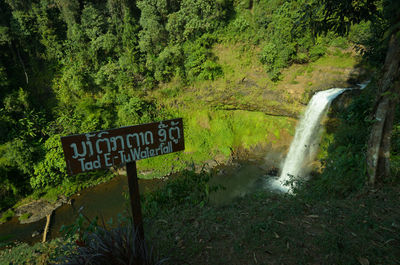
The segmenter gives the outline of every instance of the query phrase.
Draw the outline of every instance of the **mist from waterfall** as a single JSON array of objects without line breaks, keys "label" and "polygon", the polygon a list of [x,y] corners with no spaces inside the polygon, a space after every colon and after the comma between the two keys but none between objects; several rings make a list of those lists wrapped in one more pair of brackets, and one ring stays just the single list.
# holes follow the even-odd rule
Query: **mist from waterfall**
[{"label": "mist from waterfall", "polygon": [[327,112],[332,101],[346,89],[338,88],[333,88],[328,90],[322,91],[315,94],[310,101],[303,116],[297,125],[295,135],[283,164],[280,176],[277,180],[273,181],[272,186],[274,189],[278,189],[284,192],[291,192],[291,186],[286,184],[292,179],[304,178],[310,171],[310,164],[314,159],[317,152],[320,140],[320,135],[321,123]]}]

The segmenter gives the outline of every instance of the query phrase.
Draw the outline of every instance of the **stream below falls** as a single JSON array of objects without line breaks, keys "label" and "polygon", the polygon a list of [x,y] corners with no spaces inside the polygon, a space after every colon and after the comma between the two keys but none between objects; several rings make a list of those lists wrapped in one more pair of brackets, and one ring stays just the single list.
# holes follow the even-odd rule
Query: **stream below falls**
[{"label": "stream below falls", "polygon": [[[81,191],[79,196],[74,194],[71,198],[73,202],[72,206],[68,204],[64,204],[55,210],[51,218],[50,230],[47,236],[48,239],[54,238],[62,236],[60,232],[62,225],[68,225],[74,223],[78,215],[77,210],[83,207],[82,213],[91,219],[97,216],[107,221],[111,218],[116,221],[118,214],[126,213],[130,207],[129,203],[124,194],[128,194],[127,176],[117,176],[108,182]],[[239,162],[234,165],[217,167],[218,173],[210,181],[210,185],[221,185],[226,188],[210,194],[210,203],[216,205],[220,205],[228,203],[235,198],[260,190],[265,189],[265,184],[267,170],[266,161],[263,155],[259,154],[248,160]],[[0,225],[0,244],[4,246],[7,242],[18,241],[31,243],[38,242],[42,239],[42,233],[46,222],[45,218],[37,222],[26,224],[20,224],[16,216],[12,220],[4,224]],[[141,194],[148,192],[162,186],[165,182],[159,179],[153,179],[149,180],[139,179],[139,186]],[[41,234],[32,238],[32,234],[37,231]]]}]

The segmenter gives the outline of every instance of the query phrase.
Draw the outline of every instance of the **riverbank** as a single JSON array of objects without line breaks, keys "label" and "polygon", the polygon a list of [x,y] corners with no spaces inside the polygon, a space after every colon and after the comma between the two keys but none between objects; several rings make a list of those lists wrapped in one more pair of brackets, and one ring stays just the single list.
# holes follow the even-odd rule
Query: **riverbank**
[{"label": "riverbank", "polygon": [[[276,171],[276,167],[282,159],[287,148],[286,146],[273,145],[259,145],[249,149],[235,150],[233,155],[227,160],[209,160],[203,166],[195,165],[191,170],[196,173],[214,171],[219,171],[210,181],[210,186],[214,186],[222,185],[226,188],[223,192],[210,194],[210,201],[214,204],[219,204],[228,202],[238,196],[253,192],[263,187],[258,185],[264,175]],[[128,211],[127,200],[127,180],[126,175],[122,174],[107,182],[85,189],[65,200],[63,205],[54,210],[51,220],[49,238],[54,238],[61,235],[60,230],[63,225],[73,224],[78,216],[77,210],[82,208],[84,213],[90,218],[101,217],[107,220],[111,218],[114,219],[121,213]],[[38,242],[41,238],[44,226],[44,219],[37,220],[33,223],[26,222],[27,218],[23,220],[25,224],[21,224],[16,216],[8,222],[0,226],[0,234],[4,237],[0,239],[0,247],[8,244],[15,240],[32,243]],[[165,176],[161,179],[139,179],[139,189],[142,196],[174,180],[179,174],[176,173]],[[30,214],[29,218],[34,218],[41,214],[46,214],[45,209],[39,208],[35,210],[35,214]],[[38,206],[43,205],[44,200],[37,200],[26,205],[36,204]],[[20,206],[24,208],[32,209],[32,207]]]}]

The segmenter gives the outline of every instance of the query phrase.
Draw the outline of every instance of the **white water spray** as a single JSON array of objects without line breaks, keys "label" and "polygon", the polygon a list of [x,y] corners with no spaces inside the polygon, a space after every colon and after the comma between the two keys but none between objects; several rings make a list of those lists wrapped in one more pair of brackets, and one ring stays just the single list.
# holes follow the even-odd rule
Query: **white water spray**
[{"label": "white water spray", "polygon": [[295,135],[283,165],[280,177],[271,184],[273,188],[286,192],[291,192],[291,187],[286,183],[292,179],[296,179],[305,177],[305,175],[309,173],[307,165],[308,163],[312,162],[317,152],[320,139],[320,124],[328,109],[332,101],[346,89],[338,88],[333,88],[328,90],[319,92],[314,95],[310,101],[303,116],[300,120],[299,124],[297,125]]}]

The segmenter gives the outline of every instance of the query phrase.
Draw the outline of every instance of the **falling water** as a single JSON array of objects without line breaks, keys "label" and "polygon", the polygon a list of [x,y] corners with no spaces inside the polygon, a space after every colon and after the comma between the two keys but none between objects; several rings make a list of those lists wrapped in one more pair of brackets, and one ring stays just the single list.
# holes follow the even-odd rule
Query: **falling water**
[{"label": "falling water", "polygon": [[317,152],[320,139],[319,137],[321,121],[325,115],[332,101],[346,89],[334,88],[328,90],[319,92],[314,95],[308,105],[304,114],[296,128],[295,136],[290,146],[290,148],[283,165],[280,177],[272,183],[273,188],[275,188],[285,192],[290,192],[291,188],[290,185],[285,185],[289,180],[301,178],[309,173],[307,166],[308,163],[312,162]]}]

